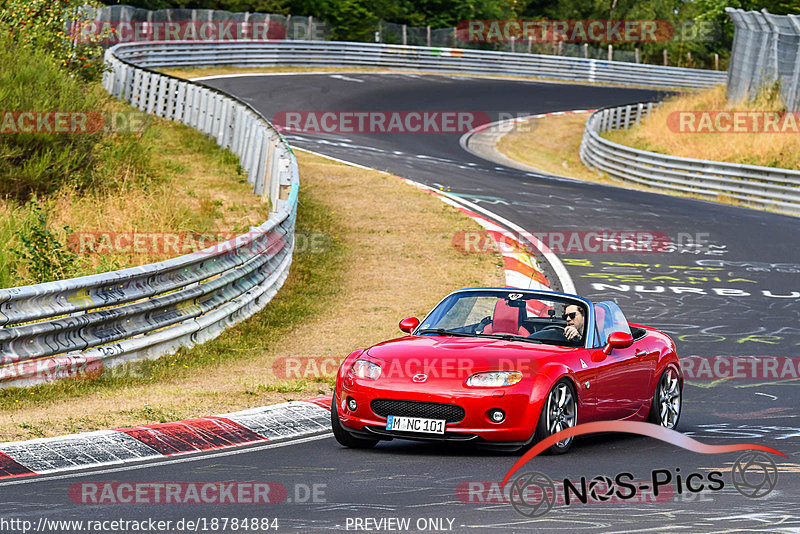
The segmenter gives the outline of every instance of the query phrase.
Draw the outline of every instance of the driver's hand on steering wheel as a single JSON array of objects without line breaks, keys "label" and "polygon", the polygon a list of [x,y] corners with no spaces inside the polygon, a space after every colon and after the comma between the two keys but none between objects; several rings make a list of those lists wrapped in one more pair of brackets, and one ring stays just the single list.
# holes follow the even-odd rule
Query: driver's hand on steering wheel
[{"label": "driver's hand on steering wheel", "polygon": [[578,341],[581,339],[581,335],[575,326],[566,326],[564,329],[564,334],[568,341]]}]

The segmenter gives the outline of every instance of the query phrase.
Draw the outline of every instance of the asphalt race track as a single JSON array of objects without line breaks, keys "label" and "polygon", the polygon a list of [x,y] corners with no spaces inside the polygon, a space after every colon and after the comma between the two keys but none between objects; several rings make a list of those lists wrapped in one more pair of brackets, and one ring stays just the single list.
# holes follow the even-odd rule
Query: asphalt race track
[{"label": "asphalt race track", "polygon": [[[781,451],[786,457],[771,456],[779,466],[776,487],[763,498],[749,498],[734,488],[731,467],[741,453],[699,454],[646,437],[612,434],[581,438],[566,456],[538,456],[522,470],[542,472],[557,483],[627,473],[652,487],[653,470],[662,478],[671,477],[657,498],[646,492],[631,499],[556,502],[548,513],[531,519],[519,513],[499,495],[497,485],[518,457],[468,448],[395,441],[364,451],[343,449],[328,435],[278,447],[255,447],[103,471],[14,480],[0,484],[3,517],[26,519],[102,519],[206,520],[209,532],[212,518],[278,518],[278,532],[353,530],[493,532],[559,531],[657,531],[720,532],[748,530],[775,532],[800,531],[798,384],[800,336],[800,220],[787,216],[528,173],[491,164],[462,150],[458,134],[303,134],[287,135],[293,145],[444,188],[532,232],[640,231],[665,233],[675,245],[665,252],[559,253],[580,294],[596,301],[616,300],[631,320],[663,329],[675,338],[680,356],[695,377],[685,386],[680,431],[713,446],[755,442]],[[283,111],[451,110],[484,112],[491,118],[606,106],[658,99],[654,91],[459,77],[356,73],[222,78],[204,82],[246,100],[270,118]],[[177,505],[75,504],[68,493],[73,484],[102,481],[131,482],[267,481],[283,485],[287,494],[276,504]],[[693,474],[705,487],[696,493],[677,483]],[[710,490],[708,474],[720,470],[724,487]],[[724,380],[725,373],[745,373],[747,378]],[[780,362],[777,369],[762,365],[766,358]]]}]

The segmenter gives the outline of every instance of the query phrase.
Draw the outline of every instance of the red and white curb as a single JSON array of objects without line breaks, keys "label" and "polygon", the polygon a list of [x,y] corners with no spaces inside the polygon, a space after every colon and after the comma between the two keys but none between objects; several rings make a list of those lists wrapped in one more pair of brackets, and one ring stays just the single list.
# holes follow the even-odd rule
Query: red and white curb
[{"label": "red and white curb", "polygon": [[225,414],[181,421],[92,432],[0,444],[0,479],[39,475],[82,469],[117,465],[163,457],[172,457],[184,454],[223,449],[265,442],[284,441],[330,431],[330,395],[300,401],[294,401]]}]

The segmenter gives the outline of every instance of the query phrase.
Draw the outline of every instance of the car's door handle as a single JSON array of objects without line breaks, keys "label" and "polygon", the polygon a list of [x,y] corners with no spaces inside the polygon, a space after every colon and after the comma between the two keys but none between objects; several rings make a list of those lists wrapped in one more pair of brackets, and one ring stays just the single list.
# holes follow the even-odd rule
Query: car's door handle
[{"label": "car's door handle", "polygon": [[640,350],[636,352],[635,351],[635,356],[639,358],[641,358],[647,355],[648,353],[648,352],[644,350]]}]

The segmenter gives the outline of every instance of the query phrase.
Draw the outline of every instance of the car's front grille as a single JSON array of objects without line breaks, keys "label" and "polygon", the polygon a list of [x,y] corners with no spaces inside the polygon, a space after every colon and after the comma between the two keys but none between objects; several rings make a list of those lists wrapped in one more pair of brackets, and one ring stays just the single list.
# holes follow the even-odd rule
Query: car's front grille
[{"label": "car's front grille", "polygon": [[390,415],[399,416],[415,417],[433,419],[443,419],[448,423],[456,423],[462,421],[465,416],[465,410],[461,407],[456,405],[441,403],[387,399],[376,399],[371,401],[371,409],[377,415],[384,418]]}]

